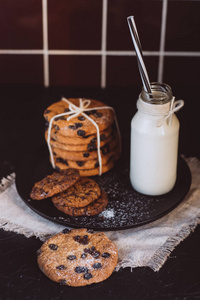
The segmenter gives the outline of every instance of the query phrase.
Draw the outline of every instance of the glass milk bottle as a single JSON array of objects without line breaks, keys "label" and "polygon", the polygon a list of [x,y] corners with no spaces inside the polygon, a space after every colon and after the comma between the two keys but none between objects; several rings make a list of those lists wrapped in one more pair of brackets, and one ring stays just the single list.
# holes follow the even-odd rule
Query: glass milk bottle
[{"label": "glass milk bottle", "polygon": [[159,195],[169,192],[173,187],[176,181],[177,171],[178,142],[179,136],[179,122],[174,113],[183,106],[183,100],[179,100],[174,103],[174,99],[170,86],[158,83],[151,83],[151,87],[152,95],[147,93],[143,88],[137,103],[138,110],[131,122],[131,140],[130,163],[130,180],[133,187],[138,192],[149,195]]}]

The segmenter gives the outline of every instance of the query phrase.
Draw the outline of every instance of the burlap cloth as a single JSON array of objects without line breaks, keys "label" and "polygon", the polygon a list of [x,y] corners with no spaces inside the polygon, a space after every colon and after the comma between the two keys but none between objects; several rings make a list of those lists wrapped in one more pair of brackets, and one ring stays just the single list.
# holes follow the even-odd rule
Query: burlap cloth
[{"label": "burlap cloth", "polygon": [[[190,168],[192,176],[192,184],[189,192],[181,204],[171,212],[158,220],[143,226],[126,230],[110,232],[106,232],[107,236],[116,243],[119,254],[119,261],[116,268],[116,272],[122,267],[149,267],[155,271],[159,270],[167,259],[174,248],[190,234],[200,222],[200,163],[198,159],[194,158],[190,158],[186,160]],[[15,173],[2,180],[0,188],[0,227],[7,231],[11,231],[25,235],[28,238],[34,236],[43,241],[51,235],[63,230],[63,226],[47,220],[38,215],[29,208],[21,199],[17,192],[15,184]]]}]

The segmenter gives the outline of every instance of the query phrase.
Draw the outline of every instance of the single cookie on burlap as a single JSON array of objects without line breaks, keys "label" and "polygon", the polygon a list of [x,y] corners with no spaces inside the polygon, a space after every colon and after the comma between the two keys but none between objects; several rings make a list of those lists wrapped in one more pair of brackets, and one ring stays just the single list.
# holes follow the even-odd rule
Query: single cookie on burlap
[{"label": "single cookie on burlap", "polygon": [[96,200],[88,205],[84,207],[76,207],[66,206],[65,201],[59,202],[59,200],[57,198],[56,201],[54,196],[52,199],[52,200],[56,208],[61,211],[68,215],[75,216],[73,217],[84,216],[92,216],[100,214],[106,207],[108,203],[108,197],[106,193],[102,190],[101,191],[101,196]]},{"label": "single cookie on burlap", "polygon": [[57,234],[48,239],[37,252],[38,256],[37,261],[40,268],[43,273],[52,280],[63,285],[67,285],[76,287],[90,285],[90,284],[100,282],[108,278],[114,270],[118,260],[118,253],[116,245],[102,232],[95,233],[91,230],[83,229],[74,229],[72,230],[64,229],[62,233]]},{"label": "single cookie on burlap", "polygon": [[98,184],[92,179],[85,177],[81,177],[76,183],[65,191],[56,195],[52,198],[54,205],[63,206],[79,207],[83,207],[89,204],[100,197],[101,193],[101,190]]},{"label": "single cookie on burlap", "polygon": [[61,192],[72,186],[80,177],[79,171],[76,169],[71,168],[64,170],[60,170],[60,172],[55,172],[50,175],[47,175],[46,177],[39,181],[35,183],[31,191],[30,196],[33,200],[40,200],[51,197],[56,194]]}]

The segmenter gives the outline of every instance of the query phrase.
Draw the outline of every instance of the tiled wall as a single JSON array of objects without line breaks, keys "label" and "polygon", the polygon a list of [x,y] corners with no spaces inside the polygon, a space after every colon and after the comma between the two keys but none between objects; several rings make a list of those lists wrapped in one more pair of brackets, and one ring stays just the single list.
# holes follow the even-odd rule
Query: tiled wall
[{"label": "tiled wall", "polygon": [[126,19],[129,15],[134,15],[143,49],[145,61],[151,81],[166,82],[172,86],[185,84],[198,85],[200,80],[200,0],[193,1],[165,0],[76,0],[0,0],[0,85],[33,85],[56,86],[95,86],[99,87],[122,86],[141,86],[141,82],[133,46]]}]

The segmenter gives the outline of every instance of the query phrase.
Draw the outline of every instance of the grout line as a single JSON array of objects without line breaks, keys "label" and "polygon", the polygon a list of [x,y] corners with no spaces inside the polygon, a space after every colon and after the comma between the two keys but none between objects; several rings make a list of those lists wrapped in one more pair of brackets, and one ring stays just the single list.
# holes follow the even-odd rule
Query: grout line
[{"label": "grout line", "polygon": [[101,58],[101,88],[105,88],[106,86],[106,67],[107,63],[106,65],[107,60],[106,57],[107,59],[106,55],[103,54]]},{"label": "grout line", "polygon": [[106,86],[106,61],[107,63],[106,56],[106,48],[107,30],[107,8],[108,4],[107,0],[102,0],[102,32],[101,49],[101,88],[105,88]]},{"label": "grout line", "polygon": [[164,55],[163,55],[165,47],[166,32],[167,16],[167,10],[168,0],[163,0],[162,11],[162,19],[161,28],[160,45],[160,53],[159,57],[158,74],[158,82],[160,82],[160,84],[163,80],[164,64]]},{"label": "grout line", "polygon": [[179,52],[181,51],[161,51],[158,53],[161,53],[161,55],[166,56],[174,56],[189,57],[198,57],[200,56],[200,52],[184,51]]},{"label": "grout line", "polygon": [[[116,51],[88,50],[50,50],[46,51],[43,49],[14,49],[16,50],[10,49],[1,49],[0,51],[0,55],[6,55],[4,54],[11,55],[20,55],[24,54],[31,55],[44,55],[48,53],[48,57],[50,55],[81,55],[85,56],[90,55],[96,55],[117,56],[135,56],[135,51]],[[143,55],[146,56],[171,56],[190,57],[198,57],[200,56],[200,52],[184,51],[143,51]]]},{"label": "grout line", "polygon": [[4,49],[2,50],[1,48],[0,53],[1,54],[9,54],[7,55],[14,54],[31,54],[29,55],[34,54],[43,54],[44,51],[43,50],[35,49],[22,49],[24,50],[18,49],[14,49],[16,50],[10,49]]},{"label": "grout line", "polygon": [[42,0],[42,8],[43,26],[43,58],[44,76],[44,86],[47,87],[49,86],[49,63],[48,46],[48,24],[47,7],[47,0]]},{"label": "grout line", "polygon": [[100,50],[49,50],[49,54],[54,55],[102,55],[102,51]]}]

